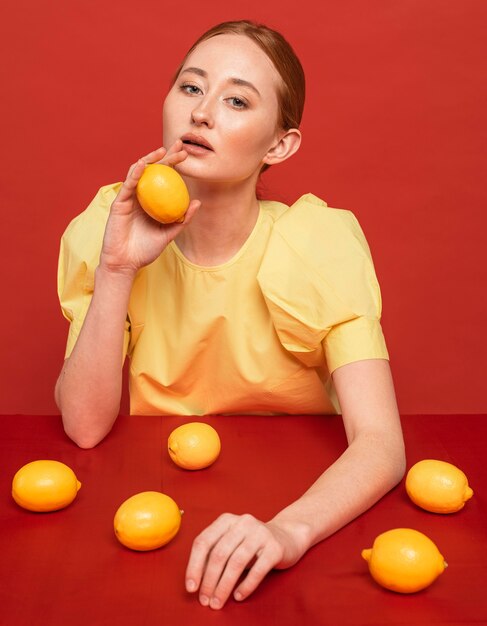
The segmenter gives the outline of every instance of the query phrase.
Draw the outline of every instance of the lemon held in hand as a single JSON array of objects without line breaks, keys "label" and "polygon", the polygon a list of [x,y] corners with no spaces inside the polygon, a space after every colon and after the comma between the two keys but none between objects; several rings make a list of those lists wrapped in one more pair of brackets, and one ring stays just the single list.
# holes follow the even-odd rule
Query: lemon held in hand
[{"label": "lemon held in hand", "polygon": [[55,460],[36,460],[25,465],[18,470],[13,479],[12,488],[12,494],[14,501],[22,507],[31,511],[40,512],[54,511],[66,507],[74,500],[81,485],[72,469],[63,463]]},{"label": "lemon held in hand", "polygon": [[458,467],[446,462],[437,460],[425,459],[412,466],[407,475],[405,485],[408,495],[415,504],[428,511],[443,514],[456,512],[463,508],[466,501],[472,497],[473,491],[468,485],[467,477]]},{"label": "lemon held in hand", "polygon": [[173,539],[180,529],[182,512],[172,498],[161,492],[147,491],[136,494],[124,501],[117,511],[114,518],[114,531],[119,541],[128,548],[139,551],[147,551],[159,548]]},{"label": "lemon held in hand", "polygon": [[422,590],[434,582],[439,575],[443,573],[447,565],[434,542],[421,532],[412,529],[398,528],[380,534],[375,540],[372,548],[363,550],[361,555],[368,563],[370,573],[378,584],[392,591],[403,593],[412,593]]},{"label": "lemon held in hand", "polygon": [[192,422],[180,426],[171,432],[168,441],[168,451],[171,458],[177,465],[185,469],[195,470],[202,469],[209,466],[218,458],[221,448],[221,444],[219,436],[216,430],[208,424],[199,422]]},{"label": "lemon held in hand", "polygon": [[137,185],[136,192],[137,198],[142,208],[153,218],[162,223],[182,222],[190,202],[189,193],[182,177],[171,167],[158,163],[147,165]]}]

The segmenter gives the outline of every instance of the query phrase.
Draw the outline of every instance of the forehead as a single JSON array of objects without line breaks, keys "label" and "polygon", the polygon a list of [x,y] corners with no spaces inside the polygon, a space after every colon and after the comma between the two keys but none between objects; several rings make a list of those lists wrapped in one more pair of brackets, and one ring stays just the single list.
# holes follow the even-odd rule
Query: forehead
[{"label": "forehead", "polygon": [[255,84],[258,89],[265,91],[265,87],[275,91],[280,85],[281,77],[268,56],[258,45],[247,36],[230,34],[222,34],[201,42],[190,54],[185,61],[182,70],[186,67],[197,67],[206,71],[210,79],[218,79],[239,78],[247,80]]}]

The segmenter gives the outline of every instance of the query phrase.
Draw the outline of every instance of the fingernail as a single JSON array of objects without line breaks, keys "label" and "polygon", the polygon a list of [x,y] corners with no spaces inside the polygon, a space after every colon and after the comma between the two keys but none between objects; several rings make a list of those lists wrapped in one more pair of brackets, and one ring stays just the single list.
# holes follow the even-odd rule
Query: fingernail
[{"label": "fingernail", "polygon": [[215,597],[213,597],[210,602],[210,607],[213,609],[218,609],[221,607],[221,603],[219,599]]},{"label": "fingernail", "polygon": [[240,592],[236,591],[234,595],[235,600],[237,601],[241,601],[243,599],[243,595]]},{"label": "fingernail", "polygon": [[194,592],[196,589],[196,585],[195,581],[191,580],[187,580],[186,583],[186,588],[188,592]]},{"label": "fingernail", "polygon": [[209,602],[209,598],[207,596],[203,595],[201,595],[199,599],[200,603],[204,606],[208,606]]}]

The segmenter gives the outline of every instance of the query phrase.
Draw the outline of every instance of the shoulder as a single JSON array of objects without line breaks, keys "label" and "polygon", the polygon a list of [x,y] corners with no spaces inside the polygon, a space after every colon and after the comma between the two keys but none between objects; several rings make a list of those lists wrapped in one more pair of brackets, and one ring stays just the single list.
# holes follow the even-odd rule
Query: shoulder
[{"label": "shoulder", "polygon": [[61,241],[61,248],[67,248],[74,251],[78,249],[83,256],[90,256],[99,254],[100,249],[111,205],[123,183],[114,183],[100,188],[88,207],[71,221],[64,232]]},{"label": "shoulder", "polygon": [[285,212],[289,210],[289,206],[280,201],[270,200],[259,200],[260,206],[265,216],[271,220],[271,222],[276,222]]},{"label": "shoulder", "polygon": [[369,247],[362,229],[356,217],[352,211],[345,209],[331,207],[322,199],[311,193],[306,193],[290,206],[281,211],[277,216],[273,228],[273,238],[285,241],[290,248],[304,252],[308,255],[317,247],[329,258],[336,255],[341,257],[355,254],[370,256]]},{"label": "shoulder", "polygon": [[86,209],[74,218],[69,224],[64,233],[63,238],[69,237],[72,238],[88,229],[104,228],[108,217],[111,205],[119,191],[122,183],[118,182],[101,187]]},{"label": "shoulder", "polygon": [[[306,355],[314,350],[333,328],[359,318],[368,318],[377,322],[381,313],[381,294],[368,244],[357,219],[351,211],[327,206],[326,202],[311,194],[306,194],[298,200],[275,221],[257,277],[258,282],[282,345],[308,364]],[[352,347],[344,358],[346,363],[349,356],[358,354],[351,340]],[[331,366],[336,367],[336,360],[330,360]],[[363,351],[367,355],[376,353],[372,351]],[[362,322],[368,329],[367,322]]]},{"label": "shoulder", "polygon": [[301,223],[303,227],[307,227],[312,219],[318,219],[320,225],[328,224],[330,227],[334,226],[339,228],[354,229],[358,226],[358,221],[352,211],[345,209],[330,207],[326,201],[311,193],[308,193],[303,195],[291,205],[289,206],[281,202],[267,200],[262,202],[265,210],[275,218],[276,224],[279,229],[285,227],[291,223],[297,224]]},{"label": "shoulder", "polygon": [[93,269],[97,266],[110,207],[120,188],[122,183],[116,183],[101,187],[87,208],[70,222],[61,238],[60,251],[60,267],[64,268],[63,272],[68,272],[68,270],[82,265]]},{"label": "shoulder", "polygon": [[357,219],[351,211],[329,207],[327,203],[312,194],[305,194],[275,221],[258,274],[257,279],[266,299],[276,302],[299,301],[299,311],[308,306],[315,311],[308,314],[309,319],[313,319],[322,302],[330,314],[333,309],[337,314],[329,320],[344,319],[350,310],[370,314],[380,307],[379,287],[369,246]]}]

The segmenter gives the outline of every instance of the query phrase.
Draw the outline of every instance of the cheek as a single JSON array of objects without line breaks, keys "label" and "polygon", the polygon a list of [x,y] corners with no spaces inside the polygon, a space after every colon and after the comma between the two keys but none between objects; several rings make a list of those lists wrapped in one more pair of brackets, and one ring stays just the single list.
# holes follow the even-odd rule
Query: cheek
[{"label": "cheek", "polygon": [[162,113],[162,118],[163,140],[163,144],[166,148],[167,146],[167,141],[168,139],[170,126],[169,119],[167,104],[167,98],[163,106]]},{"label": "cheek", "polygon": [[245,118],[242,114],[242,119],[230,119],[226,125],[222,136],[227,146],[233,151],[238,152],[239,157],[261,158],[268,151],[273,139],[273,133],[270,132],[270,128],[267,120],[263,118]]},{"label": "cheek", "polygon": [[163,117],[170,117],[172,112],[175,108],[173,103],[174,99],[172,93],[170,92],[167,96],[164,102],[163,107]]},{"label": "cheek", "polygon": [[173,94],[170,92],[166,98],[164,103],[162,112],[163,128],[163,134],[164,138],[170,137],[172,133],[175,128],[177,121],[177,113],[178,109],[175,105],[174,98]]}]

